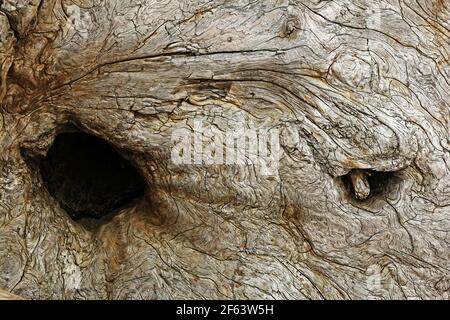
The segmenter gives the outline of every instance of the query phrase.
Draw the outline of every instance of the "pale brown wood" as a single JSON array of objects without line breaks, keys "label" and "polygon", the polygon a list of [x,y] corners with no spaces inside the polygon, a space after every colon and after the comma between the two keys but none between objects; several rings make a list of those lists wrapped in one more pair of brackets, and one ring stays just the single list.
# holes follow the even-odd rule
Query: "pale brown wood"
[{"label": "pale brown wood", "polygon": [[[340,299],[449,299],[450,282],[450,133],[449,0],[384,1],[350,0],[325,1],[307,0],[215,1],[31,0],[5,0],[0,7],[0,286],[29,299],[171,299],[175,298]],[[56,135],[69,124],[111,142],[141,171],[149,186],[146,196],[97,228],[87,228],[72,220],[45,189],[38,168],[27,160],[45,155]],[[277,176],[259,175],[254,165],[177,165],[171,159],[174,131],[192,128],[195,118],[223,132],[238,132],[236,122],[266,132],[279,130],[281,154]]]},{"label": "pale brown wood", "polygon": [[7,291],[0,289],[0,300],[23,300],[23,298],[13,294]]}]

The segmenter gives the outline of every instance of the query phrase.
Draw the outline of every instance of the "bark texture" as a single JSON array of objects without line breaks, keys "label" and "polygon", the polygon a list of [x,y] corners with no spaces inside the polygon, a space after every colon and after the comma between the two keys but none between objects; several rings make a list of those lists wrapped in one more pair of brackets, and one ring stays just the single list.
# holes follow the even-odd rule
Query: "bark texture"
[{"label": "bark texture", "polygon": [[[450,131],[449,0],[342,0],[330,1],[308,0],[214,1],[194,0],[2,0],[0,12],[0,287],[29,299],[60,298],[156,299],[195,298],[321,299],[396,298],[448,299],[450,287]],[[72,220],[45,188],[35,159],[46,154],[57,134],[70,126],[109,141],[141,172],[148,186],[144,197],[92,230]],[[282,155],[277,176],[257,175],[254,165],[176,165],[171,160],[174,130],[191,128],[196,117],[224,132],[235,131],[236,119],[261,130],[279,130]]]}]

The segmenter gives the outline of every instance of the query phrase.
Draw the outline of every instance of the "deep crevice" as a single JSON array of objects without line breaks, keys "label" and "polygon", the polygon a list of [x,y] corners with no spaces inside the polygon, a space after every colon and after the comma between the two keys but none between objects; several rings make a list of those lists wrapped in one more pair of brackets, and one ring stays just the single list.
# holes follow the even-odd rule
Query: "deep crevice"
[{"label": "deep crevice", "polygon": [[82,222],[85,218],[89,225],[95,224],[93,220],[102,221],[114,214],[120,209],[134,204],[137,199],[144,196],[146,188],[146,182],[137,169],[113,146],[101,138],[82,132],[63,132],[57,135],[45,158],[40,160],[40,170],[44,184],[50,194],[54,197],[73,220]]},{"label": "deep crevice", "polygon": [[359,202],[386,197],[391,191],[395,185],[397,185],[400,179],[397,175],[397,172],[387,172],[371,170],[358,170],[366,176],[369,186],[370,192],[366,199],[358,199],[355,194],[356,194],[355,187],[352,182],[350,175],[354,173],[353,169],[352,171],[345,175],[341,177],[344,187],[346,191],[350,198]]}]

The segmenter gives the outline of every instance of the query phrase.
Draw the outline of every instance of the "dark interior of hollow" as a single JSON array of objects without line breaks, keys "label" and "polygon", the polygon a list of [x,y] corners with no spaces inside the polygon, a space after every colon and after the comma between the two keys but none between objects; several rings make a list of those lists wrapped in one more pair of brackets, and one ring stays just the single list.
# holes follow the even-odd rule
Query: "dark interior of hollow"
[{"label": "dark interior of hollow", "polygon": [[[392,186],[392,185],[399,181],[396,176],[395,172],[386,172],[371,170],[367,171],[371,174],[367,178],[369,183],[370,189],[370,193],[368,199],[375,197],[381,197],[387,194]],[[342,180],[348,193],[356,200],[353,187],[349,175],[343,175]],[[357,200],[362,201],[368,200],[366,199],[364,200]]]},{"label": "dark interior of hollow", "polygon": [[137,198],[143,196],[146,188],[146,182],[136,168],[127,160],[110,144],[104,140],[89,134],[81,132],[67,132],[58,134],[41,165],[41,173],[45,186],[49,192],[75,221],[85,218],[99,219],[125,206]]}]

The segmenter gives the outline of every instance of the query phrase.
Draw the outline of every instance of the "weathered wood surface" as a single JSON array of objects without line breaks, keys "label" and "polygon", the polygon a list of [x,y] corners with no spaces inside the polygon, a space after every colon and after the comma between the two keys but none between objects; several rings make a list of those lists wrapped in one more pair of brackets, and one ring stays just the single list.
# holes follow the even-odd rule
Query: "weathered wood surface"
[{"label": "weathered wood surface", "polygon": [[[351,1],[290,0],[235,1],[17,0],[3,0],[0,9],[0,287],[27,298],[199,298],[322,299],[399,298],[448,299],[450,287],[450,149],[449,60],[449,0]],[[21,149],[32,156],[45,154],[61,126],[69,122],[114,144],[140,169],[151,187],[145,200],[122,213],[96,231],[89,231],[71,220],[44,188],[38,170],[25,161]],[[171,160],[172,132],[192,126],[193,118],[226,132],[235,131],[235,121],[263,130],[279,130],[282,153],[277,176],[257,175],[252,165],[176,165]],[[368,197],[371,188],[366,174],[372,171],[387,172],[383,187],[377,194]],[[352,184],[356,195],[349,192],[347,183]]]},{"label": "weathered wood surface", "polygon": [[22,300],[24,299],[20,297],[4,290],[0,289],[0,300]]}]

